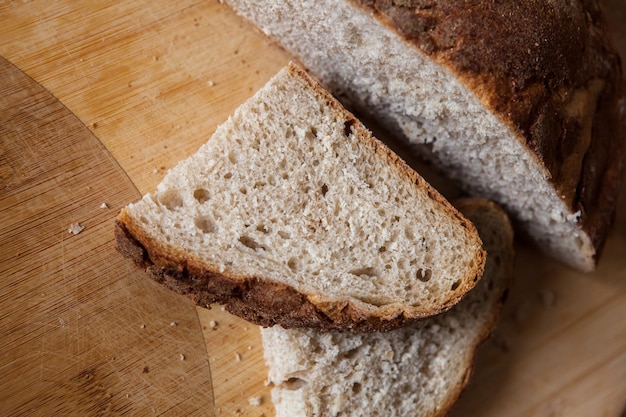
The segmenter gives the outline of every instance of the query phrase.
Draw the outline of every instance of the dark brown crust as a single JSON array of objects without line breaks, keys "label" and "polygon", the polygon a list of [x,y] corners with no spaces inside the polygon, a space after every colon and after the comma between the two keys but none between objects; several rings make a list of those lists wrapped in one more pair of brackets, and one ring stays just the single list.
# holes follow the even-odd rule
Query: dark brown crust
[{"label": "dark brown crust", "polygon": [[[115,234],[118,252],[132,260],[140,268],[145,270],[152,279],[170,289],[187,297],[199,306],[207,308],[214,303],[223,304],[229,312],[260,326],[268,327],[278,324],[286,328],[308,327],[326,331],[335,330],[359,332],[388,331],[408,324],[423,317],[414,317],[408,318],[402,315],[390,319],[368,316],[348,302],[334,306],[332,318],[313,304],[306,296],[285,285],[275,283],[255,277],[245,278],[233,278],[210,270],[205,267],[193,266],[190,260],[162,253],[160,249],[146,247],[135,238],[137,231],[131,232],[125,223],[118,218],[115,223]],[[440,311],[433,311],[433,315],[446,310],[455,303],[451,303]],[[126,219],[122,212],[121,218]]]},{"label": "dark brown crust", "polygon": [[270,281],[262,277],[229,275],[227,271],[220,274],[215,267],[193,259],[188,255],[164,243],[154,242],[124,209],[117,218],[115,232],[118,250],[148,272],[152,278],[174,291],[187,296],[200,306],[207,307],[214,303],[223,303],[228,311],[260,326],[270,326],[278,324],[286,328],[307,327],[323,330],[338,330],[360,332],[387,331],[444,311],[456,304],[478,281],[483,273],[486,255],[481,246],[481,240],[473,224],[467,219],[403,161],[381,142],[375,139],[353,115],[348,112],[313,79],[299,67],[292,63],[287,67],[292,76],[305,83],[309,89],[343,116],[348,134],[355,134],[401,173],[416,187],[426,191],[431,198],[439,203],[442,210],[462,226],[469,241],[476,243],[472,269],[467,271],[459,286],[450,292],[447,299],[436,308],[423,306],[413,306],[392,311],[373,313],[365,310],[349,300],[329,300],[322,294],[303,294],[291,287]]},{"label": "dark brown crust", "polygon": [[588,233],[596,249],[596,258],[601,249],[613,218],[623,164],[624,121],[622,74],[620,58],[612,43],[601,7],[596,0],[568,3],[567,7],[554,6],[551,1],[503,1],[499,2],[447,0],[349,0],[369,11],[413,46],[450,70],[477,95],[484,105],[517,133],[521,141],[532,151],[540,165],[545,168],[556,191],[573,213],[580,211],[582,229]]}]

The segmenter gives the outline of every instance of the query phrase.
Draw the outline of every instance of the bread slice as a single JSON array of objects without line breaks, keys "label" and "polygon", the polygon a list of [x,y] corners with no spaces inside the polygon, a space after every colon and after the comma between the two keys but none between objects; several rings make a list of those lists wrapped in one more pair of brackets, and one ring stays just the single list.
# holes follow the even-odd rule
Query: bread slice
[{"label": "bread slice", "polygon": [[350,109],[365,118],[372,118],[400,137],[471,194],[486,197],[501,203],[519,225],[547,254],[585,272],[593,269],[613,218],[622,167],[625,113],[619,56],[612,45],[598,0],[559,2],[549,0],[484,2],[406,0],[402,1],[372,0],[268,1],[226,0],[234,9],[283,46],[320,78],[323,84]]},{"label": "bread slice", "polygon": [[383,416],[388,417],[401,416],[430,417],[446,415],[469,379],[475,350],[496,325],[500,309],[511,281],[514,260],[512,227],[505,212],[491,201],[475,199],[461,202],[459,208],[476,225],[487,250],[487,263],[482,280],[461,302],[445,313],[386,333],[355,334],[336,332],[323,333],[310,329],[285,329],[278,326],[261,330],[265,357],[269,370],[269,380],[274,386],[271,393],[277,417],[330,416],[347,416],[357,417]]},{"label": "bread slice", "polygon": [[485,257],[476,228],[414,171],[372,135],[300,68],[292,64],[280,71],[269,83],[237,110],[196,153],[169,171],[154,193],[123,209],[117,219],[117,246],[161,282],[205,306],[215,302],[224,303],[229,311],[262,326],[306,327],[368,331],[392,328],[446,310],[460,300],[482,275]]}]

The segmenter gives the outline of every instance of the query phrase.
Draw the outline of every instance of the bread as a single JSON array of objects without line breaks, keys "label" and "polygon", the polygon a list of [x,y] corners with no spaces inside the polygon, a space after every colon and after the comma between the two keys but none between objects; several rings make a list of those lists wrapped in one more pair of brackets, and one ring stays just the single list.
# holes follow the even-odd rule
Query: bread
[{"label": "bread", "polygon": [[485,200],[473,200],[460,203],[460,209],[477,227],[487,250],[487,263],[482,280],[461,302],[445,313],[386,333],[355,334],[336,332],[323,333],[310,329],[284,329],[278,326],[261,330],[265,357],[269,372],[269,380],[274,386],[271,393],[277,417],[330,416],[368,417],[373,416],[393,417],[397,416],[428,417],[443,416],[448,412],[469,380],[475,351],[496,325],[500,309],[511,281],[514,260],[512,227],[505,212],[495,204]]},{"label": "bread", "polygon": [[486,257],[474,226],[406,164],[379,141],[301,69],[292,64],[282,70],[217,129],[212,138],[193,155],[168,172],[155,192],[124,208],[117,218],[116,235],[119,249],[160,282],[187,296],[203,307],[215,302],[224,303],[229,311],[262,326],[307,327],[361,331],[388,329],[444,311],[459,301],[481,278]]},{"label": "bread", "polygon": [[620,60],[611,43],[599,1],[479,1],[369,0],[273,1],[227,0],[229,5],[289,51],[319,78],[325,86],[352,111],[375,120],[400,137],[449,177],[460,183],[466,192],[497,201],[507,209],[519,228],[549,255],[585,272],[594,269],[613,217],[622,169],[625,114]]}]

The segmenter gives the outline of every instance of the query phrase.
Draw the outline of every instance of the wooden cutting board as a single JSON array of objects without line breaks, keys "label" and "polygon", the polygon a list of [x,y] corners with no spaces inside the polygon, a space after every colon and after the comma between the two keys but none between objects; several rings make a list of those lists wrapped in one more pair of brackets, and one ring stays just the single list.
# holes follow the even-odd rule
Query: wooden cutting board
[{"label": "wooden cutting board", "polygon": [[[81,2],[35,0],[30,2],[0,1],[0,54],[34,79],[26,82],[14,67],[2,63],[0,131],[0,415],[240,415],[273,416],[258,328],[216,308],[197,308],[153,285],[113,251],[111,222],[119,207],[154,189],[168,168],[195,151],[233,110],[263,85],[289,58],[218,1],[165,0],[124,2],[100,1]],[[453,416],[619,416],[626,400],[626,198],[623,192],[616,225],[609,239],[598,272],[584,275],[563,267],[519,243],[514,285],[498,331],[480,350],[474,376]],[[626,6],[622,0],[607,1],[623,56],[626,51]],[[66,229],[75,221],[86,227],[80,234],[70,235]],[[23,84],[5,77],[7,70]],[[25,124],[25,113],[37,116]],[[54,96],[49,96],[34,80]]]},{"label": "wooden cutting board", "polygon": [[146,279],[116,254],[111,234],[114,216],[125,203],[140,197],[136,188],[100,142],[73,114],[48,92],[7,61],[0,58],[0,316],[0,415],[143,415],[155,413],[161,415],[211,415],[213,403],[211,375],[201,330],[194,306]]}]

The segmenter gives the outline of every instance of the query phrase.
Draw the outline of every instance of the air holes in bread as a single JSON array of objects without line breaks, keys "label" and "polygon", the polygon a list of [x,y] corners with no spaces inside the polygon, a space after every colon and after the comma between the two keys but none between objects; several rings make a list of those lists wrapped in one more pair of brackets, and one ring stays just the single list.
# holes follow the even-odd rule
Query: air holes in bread
[{"label": "air holes in bread", "polygon": [[357,276],[362,276],[364,275],[370,277],[374,277],[378,276],[374,268],[370,267],[363,267],[365,268],[360,268],[349,271],[350,274]]},{"label": "air holes in bread", "polygon": [[299,262],[296,258],[292,257],[288,260],[287,266],[294,272],[295,272],[299,271],[300,267],[300,263]]},{"label": "air holes in bread", "polygon": [[458,280],[456,281],[452,284],[451,289],[453,291],[455,290],[460,286],[461,282],[462,281]]},{"label": "air holes in bread", "polygon": [[166,190],[158,194],[158,200],[160,204],[164,206],[171,211],[183,206],[183,201],[181,196],[178,190]]},{"label": "air holes in bread", "polygon": [[352,132],[355,121],[353,120],[348,120],[344,122],[344,126],[343,131],[345,136],[348,137],[349,137]]},{"label": "air holes in bread", "polygon": [[201,230],[202,232],[207,233],[213,233],[217,231],[217,226],[213,220],[213,219],[204,216],[200,216],[196,218],[194,222],[197,228]]},{"label": "air holes in bread", "polygon": [[432,275],[432,270],[427,268],[425,269],[420,269],[422,268],[418,269],[416,273],[416,277],[421,281],[423,282],[427,282],[431,279]]},{"label": "air holes in bread", "polygon": [[289,390],[293,391],[298,390],[306,386],[308,382],[300,378],[292,377],[282,383],[283,388]]},{"label": "air holes in bread", "polygon": [[196,189],[193,194],[194,198],[201,204],[209,200],[210,199],[210,195],[208,191],[204,189]]},{"label": "air holes in bread", "polygon": [[325,196],[328,191],[328,186],[325,184],[323,184],[321,188],[322,197],[323,196]]},{"label": "air holes in bread", "polygon": [[352,392],[353,394],[357,394],[361,392],[362,386],[360,383],[356,382],[354,382],[352,386]]},{"label": "air holes in bread", "polygon": [[310,127],[310,129],[306,131],[305,136],[306,139],[311,140],[316,139],[317,137],[317,129],[314,127]]},{"label": "air holes in bread", "polygon": [[229,172],[225,174],[224,174],[223,178],[225,179],[229,179],[232,178],[233,174]]},{"label": "air holes in bread", "polygon": [[280,231],[278,231],[278,235],[282,238],[286,240],[290,239],[291,236],[290,235],[288,232]]},{"label": "air holes in bread", "polygon": [[148,224],[148,221],[146,217],[142,215],[141,215],[139,219],[141,223],[146,224]]},{"label": "air holes in bread", "polygon": [[239,237],[239,242],[250,249],[257,250],[261,249],[262,250],[267,250],[265,249],[267,248],[260,244],[251,237],[246,235]]}]

